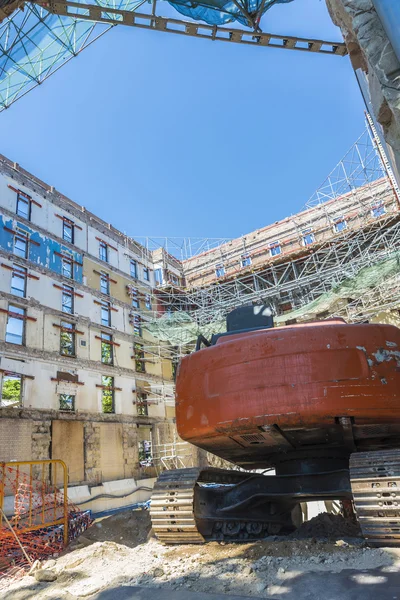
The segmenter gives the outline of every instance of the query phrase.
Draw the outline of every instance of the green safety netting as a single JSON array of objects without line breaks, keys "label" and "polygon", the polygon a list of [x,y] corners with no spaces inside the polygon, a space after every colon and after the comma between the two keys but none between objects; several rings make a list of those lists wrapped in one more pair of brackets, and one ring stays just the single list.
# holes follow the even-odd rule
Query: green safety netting
[{"label": "green safety netting", "polygon": [[384,283],[390,293],[390,281],[400,275],[400,253],[395,253],[389,258],[366,267],[362,268],[354,277],[350,277],[346,279],[339,285],[333,287],[331,291],[325,293],[315,300],[298,309],[297,309],[274,318],[276,325],[283,324],[287,321],[293,319],[304,320],[310,318],[315,318],[318,314],[328,312],[334,314],[337,308],[343,300],[355,301],[361,298],[371,290],[376,290],[380,284]]},{"label": "green safety netting", "polygon": [[155,337],[161,341],[168,342],[173,346],[181,346],[194,343],[201,334],[209,340],[214,333],[221,333],[226,331],[225,317],[218,317],[207,325],[199,326],[189,312],[179,311],[163,315],[153,321],[143,324],[143,329],[145,329]]}]

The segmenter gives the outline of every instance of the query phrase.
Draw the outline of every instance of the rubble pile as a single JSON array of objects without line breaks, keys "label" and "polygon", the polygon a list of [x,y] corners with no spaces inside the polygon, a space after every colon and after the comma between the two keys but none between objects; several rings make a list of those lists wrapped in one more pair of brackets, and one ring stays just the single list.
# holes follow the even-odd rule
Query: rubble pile
[{"label": "rubble pile", "polygon": [[[129,511],[101,519],[75,543],[75,547],[56,559],[40,566],[47,572],[44,577],[37,573],[12,584],[6,591],[7,600],[21,600],[26,592],[36,599],[79,600],[119,586],[142,586],[196,592],[239,595],[257,598],[282,598],[282,591],[290,580],[311,572],[340,572],[346,568],[366,572],[371,569],[393,569],[396,562],[395,550],[368,548],[362,538],[353,536],[358,533],[353,523],[332,515],[320,515],[302,526],[297,533],[284,537],[275,536],[258,542],[240,544],[212,542],[202,546],[190,545],[169,547],[161,545],[151,534],[148,514]],[[48,570],[55,574],[50,578]]]}]

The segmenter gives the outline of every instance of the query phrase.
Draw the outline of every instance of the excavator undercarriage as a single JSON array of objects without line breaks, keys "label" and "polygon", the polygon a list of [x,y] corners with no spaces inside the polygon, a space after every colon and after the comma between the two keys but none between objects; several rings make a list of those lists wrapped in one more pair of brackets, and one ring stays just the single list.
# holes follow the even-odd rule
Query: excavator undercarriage
[{"label": "excavator undercarriage", "polygon": [[353,453],[350,458],[350,469],[341,469],[322,473],[282,475],[265,475],[240,471],[209,468],[194,468],[166,471],[158,478],[152,497],[150,513],[154,532],[159,540],[167,544],[204,543],[211,540],[241,542],[260,539],[272,535],[288,533],[300,525],[302,520],[300,502],[331,499],[354,500],[354,508],[363,534],[370,545],[398,545],[400,538],[400,450]]}]

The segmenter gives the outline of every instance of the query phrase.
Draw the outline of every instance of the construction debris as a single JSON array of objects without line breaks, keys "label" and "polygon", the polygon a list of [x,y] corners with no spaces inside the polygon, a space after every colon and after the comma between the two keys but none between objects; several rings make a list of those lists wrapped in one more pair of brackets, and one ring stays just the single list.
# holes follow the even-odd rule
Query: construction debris
[{"label": "construction debris", "polygon": [[[322,514],[300,528],[301,536],[310,535],[301,539],[293,535],[282,537],[273,537],[256,543],[236,544],[222,544],[214,542],[202,546],[190,545],[171,548],[160,544],[152,537],[143,542],[151,534],[148,512],[125,511],[96,521],[92,528],[76,541],[75,546],[54,561],[43,564],[43,569],[54,572],[58,580],[45,586],[32,583],[32,577],[27,576],[9,585],[6,598],[20,598],[25,587],[38,600],[59,596],[60,590],[69,597],[83,598],[117,586],[144,586],[207,593],[232,594],[259,597],[280,597],[277,591],[284,582],[300,574],[361,570],[365,571],[380,568],[384,571],[400,568],[399,551],[395,549],[374,549],[366,547],[364,541],[358,537],[346,537],[345,532],[355,536],[354,522]],[[328,531],[342,537],[336,542],[326,537]]]}]

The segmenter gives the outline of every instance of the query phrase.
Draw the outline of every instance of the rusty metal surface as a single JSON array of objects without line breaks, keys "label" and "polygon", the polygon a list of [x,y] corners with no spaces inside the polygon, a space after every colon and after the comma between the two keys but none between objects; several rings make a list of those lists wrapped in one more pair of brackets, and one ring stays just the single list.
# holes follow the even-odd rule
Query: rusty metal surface
[{"label": "rusty metal surface", "polygon": [[[352,325],[334,321],[329,321],[239,334],[220,339],[215,346],[203,349],[182,359],[177,380],[177,425],[181,437],[224,458],[248,468],[253,468],[271,464],[282,453],[298,452],[318,454],[322,448],[340,449],[347,445],[348,456],[354,448],[363,450],[374,449],[399,446],[400,437],[400,330],[394,326],[372,324]],[[380,427],[386,431],[391,428],[391,435],[377,436]],[[353,434],[342,425],[351,419]]]}]

